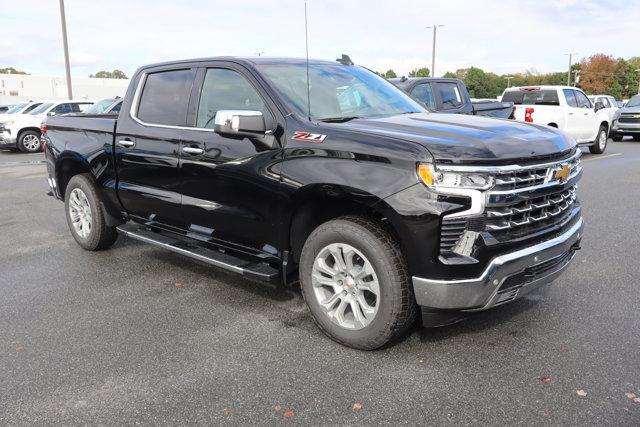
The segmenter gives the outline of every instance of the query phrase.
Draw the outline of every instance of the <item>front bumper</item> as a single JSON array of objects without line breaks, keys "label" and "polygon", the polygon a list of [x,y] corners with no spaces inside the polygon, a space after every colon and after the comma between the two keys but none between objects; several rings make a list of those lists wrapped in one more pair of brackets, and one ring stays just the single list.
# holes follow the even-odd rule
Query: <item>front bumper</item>
[{"label": "front bumper", "polygon": [[5,130],[4,131],[0,131],[0,148],[12,148],[16,147],[17,141],[15,136],[14,136],[9,132]]},{"label": "front bumper", "polygon": [[613,125],[610,134],[627,135],[635,135],[640,134],[640,123],[628,122],[622,122],[616,121]]},{"label": "front bumper", "polygon": [[551,282],[561,274],[568,265],[579,247],[579,243],[583,233],[583,220],[581,217],[572,227],[559,236],[520,250],[493,258],[481,276],[472,279],[456,280],[442,280],[417,277],[412,278],[415,297],[418,305],[438,309],[451,309],[471,311],[484,310],[500,304],[512,301],[540,286]]}]

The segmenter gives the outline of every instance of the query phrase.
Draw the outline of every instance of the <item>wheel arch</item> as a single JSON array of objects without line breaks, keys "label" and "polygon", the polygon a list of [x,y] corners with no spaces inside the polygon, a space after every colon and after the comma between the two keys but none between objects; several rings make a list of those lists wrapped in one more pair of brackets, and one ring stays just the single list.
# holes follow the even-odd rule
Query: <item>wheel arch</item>
[{"label": "wheel arch", "polygon": [[56,167],[55,165],[57,187],[61,198],[64,199],[66,187],[73,176],[80,174],[87,173],[91,174],[91,169],[84,159],[68,155],[59,158],[56,162]]}]

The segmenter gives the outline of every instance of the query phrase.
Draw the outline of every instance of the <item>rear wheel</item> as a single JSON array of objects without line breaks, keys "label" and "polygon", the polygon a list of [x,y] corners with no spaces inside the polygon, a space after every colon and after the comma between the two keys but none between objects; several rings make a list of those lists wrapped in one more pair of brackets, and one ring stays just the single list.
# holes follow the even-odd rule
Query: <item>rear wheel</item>
[{"label": "rear wheel", "polygon": [[111,227],[107,226],[100,204],[100,200],[96,186],[92,179],[87,174],[80,174],[72,177],[67,186],[65,192],[65,197],[66,217],[70,231],[77,243],[83,248],[87,250],[94,251],[104,249],[110,247],[116,240],[118,235],[115,227]]},{"label": "rear wheel", "polygon": [[622,135],[615,134],[611,137],[613,141],[618,142],[622,141],[623,137],[623,135]]},{"label": "rear wheel", "polygon": [[633,138],[633,140],[637,142],[638,141],[640,141],[640,135],[634,135]]},{"label": "rear wheel", "polygon": [[332,339],[344,345],[358,349],[371,350],[378,348],[403,334],[413,323],[416,317],[416,304],[403,256],[397,243],[384,229],[374,222],[360,217],[344,217],[322,224],[313,231],[303,246],[300,264],[300,280],[303,296],[317,325]]},{"label": "rear wheel", "polygon": [[600,127],[594,144],[589,147],[591,153],[596,154],[601,154],[605,151],[607,143],[608,137],[607,130],[606,126],[602,125]]},{"label": "rear wheel", "polygon": [[41,147],[40,134],[35,131],[25,131],[19,136],[18,141],[18,147],[20,151],[28,153],[33,153],[41,151]]}]

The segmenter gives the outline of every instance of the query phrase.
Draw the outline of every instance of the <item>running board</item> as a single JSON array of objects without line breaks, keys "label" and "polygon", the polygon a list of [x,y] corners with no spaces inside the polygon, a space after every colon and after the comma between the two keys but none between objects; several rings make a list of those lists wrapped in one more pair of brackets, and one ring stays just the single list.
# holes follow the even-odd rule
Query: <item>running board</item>
[{"label": "running board", "polygon": [[180,238],[168,232],[158,231],[153,231],[146,227],[135,223],[129,223],[117,227],[117,230],[128,237],[165,249],[244,276],[250,278],[263,281],[274,282],[279,278],[279,271],[268,264],[250,261],[212,249],[206,247],[192,239],[186,238]]}]

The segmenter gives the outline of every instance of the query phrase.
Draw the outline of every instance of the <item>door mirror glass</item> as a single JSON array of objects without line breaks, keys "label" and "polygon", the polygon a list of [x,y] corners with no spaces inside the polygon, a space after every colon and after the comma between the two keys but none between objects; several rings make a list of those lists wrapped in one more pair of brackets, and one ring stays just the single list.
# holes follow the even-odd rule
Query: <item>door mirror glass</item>
[{"label": "door mirror glass", "polygon": [[249,110],[220,110],[216,112],[214,126],[214,131],[219,134],[229,136],[264,137],[267,132],[267,128],[265,122],[262,112]]},{"label": "door mirror glass", "polygon": [[56,112],[55,111],[51,111],[47,113],[47,116],[55,116],[56,114]]},{"label": "door mirror glass", "polygon": [[604,108],[604,105],[602,101],[596,101],[594,107],[594,111],[596,111],[596,112]]}]

